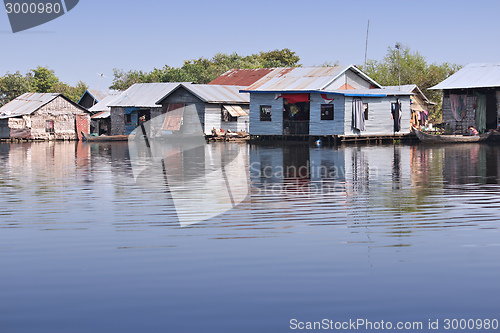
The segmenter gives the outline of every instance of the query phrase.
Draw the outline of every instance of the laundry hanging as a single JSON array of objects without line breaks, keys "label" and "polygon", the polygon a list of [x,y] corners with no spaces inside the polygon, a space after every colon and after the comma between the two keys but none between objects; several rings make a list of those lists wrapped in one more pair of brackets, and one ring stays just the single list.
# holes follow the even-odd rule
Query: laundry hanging
[{"label": "laundry hanging", "polygon": [[392,103],[391,106],[391,111],[394,123],[394,132],[399,132],[401,129],[401,104],[399,99],[397,99],[396,103]]},{"label": "laundry hanging", "polygon": [[364,109],[362,100],[358,98],[354,98],[352,104],[352,127],[360,131],[366,131],[365,122]]}]

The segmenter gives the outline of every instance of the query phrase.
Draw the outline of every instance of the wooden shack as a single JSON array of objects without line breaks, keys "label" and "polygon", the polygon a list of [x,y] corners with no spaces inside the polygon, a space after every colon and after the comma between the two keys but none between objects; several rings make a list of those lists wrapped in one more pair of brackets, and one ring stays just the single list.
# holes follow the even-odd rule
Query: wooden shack
[{"label": "wooden shack", "polygon": [[177,87],[180,83],[142,83],[140,84],[135,84],[130,87],[119,96],[107,105],[110,110],[111,135],[128,135],[139,125],[140,121],[148,121],[153,118],[161,115],[161,110],[162,106],[155,103]]},{"label": "wooden shack", "polygon": [[187,109],[191,108],[197,112],[202,129],[206,135],[211,135],[213,129],[223,129],[225,132],[229,130],[234,132],[243,131],[248,132],[249,120],[248,109],[249,111],[249,95],[245,93],[240,93],[239,90],[243,88],[239,86],[204,84],[189,84],[183,83],[156,102],[162,106],[162,113],[166,113],[168,110],[172,109],[172,105],[181,106]]},{"label": "wooden shack", "polygon": [[62,94],[52,93],[25,93],[7,104],[0,108],[0,139],[20,139],[43,140],[75,140],[81,138],[81,132],[89,133],[90,117],[90,113],[84,108],[73,102]]},{"label": "wooden shack", "polygon": [[108,104],[110,111],[110,117],[111,135],[118,135],[129,134],[143,121],[147,121],[171,111],[177,110],[179,120],[182,124],[184,116],[198,114],[197,119],[190,119],[186,122],[191,124],[196,120],[197,126],[201,123],[201,128],[205,135],[211,135],[213,128],[235,131],[248,131],[249,118],[248,114],[249,104],[249,95],[238,91],[243,87],[235,86],[194,84],[188,83],[145,83],[143,84],[136,84],[132,86]]},{"label": "wooden shack", "polygon": [[410,121],[411,117],[410,102],[411,93],[398,90],[383,89],[380,85],[354,66],[346,66],[311,68],[277,68],[250,86],[240,91],[250,93],[250,135],[255,136],[345,136],[366,136],[404,134],[410,133]]},{"label": "wooden shack", "polygon": [[443,90],[442,111],[443,125],[447,132],[460,134],[468,132],[468,127],[473,126],[481,133],[498,128],[500,121],[500,63],[472,63],[464,67],[434,87],[429,89]]},{"label": "wooden shack", "polygon": [[87,89],[81,97],[77,104],[87,109],[89,109],[101,101],[107,96],[111,94],[112,92],[102,90],[94,89]]}]

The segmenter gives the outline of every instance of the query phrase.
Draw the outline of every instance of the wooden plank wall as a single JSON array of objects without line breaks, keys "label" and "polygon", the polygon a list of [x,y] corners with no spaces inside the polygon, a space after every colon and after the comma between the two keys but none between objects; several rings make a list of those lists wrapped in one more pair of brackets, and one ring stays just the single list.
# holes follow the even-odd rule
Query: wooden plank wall
[{"label": "wooden plank wall", "polygon": [[334,120],[321,120],[321,105],[326,104],[325,100],[321,96],[321,94],[311,94],[310,97],[311,102],[310,105],[310,135],[344,135],[345,102],[344,101],[345,97],[340,95],[327,95],[331,98],[335,99],[330,103],[334,105]]},{"label": "wooden plank wall", "polygon": [[[360,132],[352,129],[352,105],[353,97],[345,97],[345,116],[344,129],[345,135],[394,135],[394,124],[391,115],[391,103],[395,103],[398,97],[390,96],[387,97],[362,97],[363,103],[368,103],[369,113],[368,111],[369,119],[365,121],[366,131]],[[401,122],[401,130],[396,133],[403,134],[410,133],[411,112],[410,105],[410,96],[401,96],[400,99],[402,109]]]},{"label": "wooden plank wall", "polygon": [[[283,98],[275,99],[275,94],[259,93],[250,93],[250,129],[249,133],[252,135],[282,135],[283,131]],[[260,121],[260,105],[268,105],[272,106],[272,121]]]}]

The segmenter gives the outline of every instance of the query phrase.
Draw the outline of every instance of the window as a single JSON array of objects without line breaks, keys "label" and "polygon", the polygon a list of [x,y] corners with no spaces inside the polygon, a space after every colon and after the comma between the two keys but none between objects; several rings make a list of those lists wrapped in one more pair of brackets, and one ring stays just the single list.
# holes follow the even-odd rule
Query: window
[{"label": "window", "polygon": [[322,104],[321,107],[321,120],[334,120],[334,105],[332,104]]},{"label": "window", "polygon": [[369,112],[368,103],[363,103],[364,110],[364,114],[365,120],[368,120],[369,118]]},{"label": "window", "polygon": [[272,121],[272,107],[269,105],[261,105],[260,108],[260,121]]},{"label": "window", "polygon": [[46,126],[45,131],[49,133],[54,133],[54,121],[52,120],[46,120]]},{"label": "window", "polygon": [[127,124],[131,124],[132,122],[132,115],[130,114],[126,114],[125,117],[125,123]]}]

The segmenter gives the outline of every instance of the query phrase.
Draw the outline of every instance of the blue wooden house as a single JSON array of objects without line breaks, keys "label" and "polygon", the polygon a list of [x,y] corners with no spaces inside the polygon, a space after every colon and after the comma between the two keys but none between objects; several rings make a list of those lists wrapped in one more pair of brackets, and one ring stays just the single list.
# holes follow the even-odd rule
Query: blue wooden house
[{"label": "blue wooden house", "polygon": [[355,66],[351,66],[299,68],[276,68],[253,84],[241,91],[250,93],[250,124],[249,133],[253,136],[340,136],[344,137],[407,134],[411,131],[411,117],[410,100],[411,92],[393,89],[385,89]]}]

